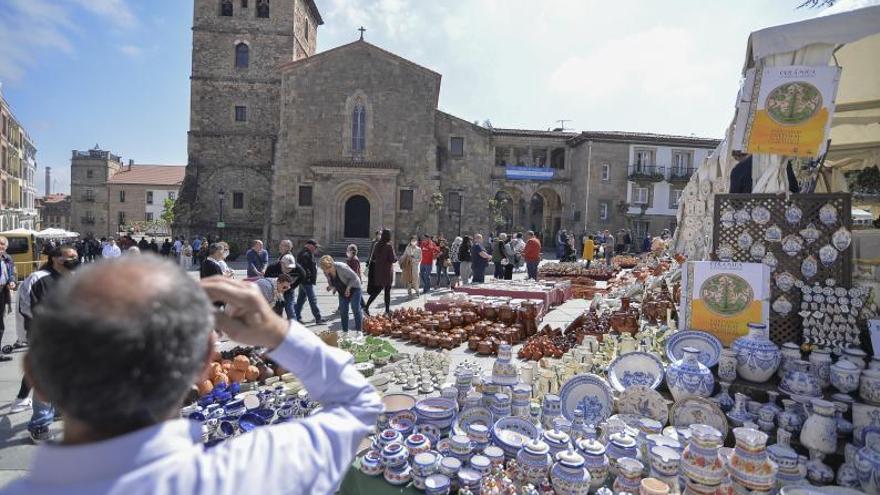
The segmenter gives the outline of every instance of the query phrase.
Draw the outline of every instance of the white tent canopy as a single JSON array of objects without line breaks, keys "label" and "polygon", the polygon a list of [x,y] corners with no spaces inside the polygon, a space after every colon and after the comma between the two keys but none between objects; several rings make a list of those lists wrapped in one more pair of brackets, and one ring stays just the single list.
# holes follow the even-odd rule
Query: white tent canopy
[{"label": "white tent canopy", "polygon": [[20,228],[15,229],[3,232],[0,232],[0,235],[35,235],[38,233],[35,231],[30,229]]},{"label": "white tent canopy", "polygon": [[66,239],[78,237],[79,235],[78,233],[56,228],[48,228],[43,230],[36,233],[36,237],[41,238],[62,239]]}]

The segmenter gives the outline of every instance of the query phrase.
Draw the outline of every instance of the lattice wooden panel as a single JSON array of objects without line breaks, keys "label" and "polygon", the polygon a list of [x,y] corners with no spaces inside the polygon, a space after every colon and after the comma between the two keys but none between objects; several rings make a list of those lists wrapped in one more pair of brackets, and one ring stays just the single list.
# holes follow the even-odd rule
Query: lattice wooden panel
[{"label": "lattice wooden panel", "polygon": [[[789,196],[768,194],[719,194],[715,196],[713,219],[713,245],[712,260],[718,260],[717,248],[725,242],[733,247],[733,261],[758,262],[751,257],[748,249],[739,249],[738,238],[744,232],[749,232],[754,242],[761,241],[768,252],[772,252],[779,262],[771,274],[771,304],[784,293],[793,306],[793,311],[784,317],[770,309],[770,338],[778,345],[791,341],[800,344],[802,340],[802,318],[797,314],[800,310],[801,294],[796,286],[787,293],[780,290],[775,283],[774,276],[785,271],[811,285],[817,282],[824,285],[826,279],[831,278],[837,280],[837,285],[848,288],[852,287],[852,245],[839,254],[835,262],[827,267],[819,261],[817,274],[806,281],[800,270],[803,260],[812,255],[819,260],[818,250],[831,242],[831,237],[842,225],[851,231],[851,198],[848,193],[829,194],[794,194]],[[764,237],[767,228],[776,225],[781,229],[783,239],[790,234],[800,235],[800,231],[812,223],[821,234],[818,239],[809,245],[804,242],[804,247],[796,256],[791,256],[782,251],[781,242],[767,242]],[[771,212],[771,220],[764,225],[760,225],[751,220],[744,225],[722,226],[720,220],[722,212],[730,206],[737,211],[746,208],[750,211],[761,204]],[[832,225],[825,225],[819,219],[819,210],[828,202],[837,209],[838,221]],[[788,223],[785,218],[785,211],[791,203],[797,206],[802,210],[801,220],[795,225]]]}]

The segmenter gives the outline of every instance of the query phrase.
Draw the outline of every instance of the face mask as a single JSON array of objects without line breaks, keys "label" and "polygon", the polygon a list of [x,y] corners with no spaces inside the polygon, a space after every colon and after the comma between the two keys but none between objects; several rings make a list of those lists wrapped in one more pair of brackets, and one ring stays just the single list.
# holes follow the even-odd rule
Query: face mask
[{"label": "face mask", "polygon": [[65,268],[69,270],[73,270],[79,266],[80,262],[78,259],[68,259],[63,261],[63,263],[62,263]]}]

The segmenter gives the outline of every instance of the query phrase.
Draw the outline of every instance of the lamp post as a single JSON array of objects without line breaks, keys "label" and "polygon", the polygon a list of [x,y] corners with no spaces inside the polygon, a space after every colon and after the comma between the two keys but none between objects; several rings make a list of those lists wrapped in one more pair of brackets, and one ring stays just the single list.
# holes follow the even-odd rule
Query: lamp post
[{"label": "lamp post", "polygon": [[222,240],[222,230],[225,226],[223,219],[223,204],[225,196],[225,192],[223,188],[218,191],[219,207],[219,215],[217,224],[218,232],[218,240]]}]

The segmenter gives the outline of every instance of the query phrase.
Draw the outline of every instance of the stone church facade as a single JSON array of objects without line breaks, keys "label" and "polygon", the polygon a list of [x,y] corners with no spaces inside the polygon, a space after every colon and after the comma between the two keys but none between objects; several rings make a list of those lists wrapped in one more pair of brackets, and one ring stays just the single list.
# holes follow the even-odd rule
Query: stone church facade
[{"label": "stone church facade", "polygon": [[[661,143],[687,148],[714,148],[716,140],[619,132],[575,132],[499,129],[478,125],[438,110],[441,75],[360,39],[315,55],[316,28],[322,21],[314,2],[303,0],[272,0],[269,22],[241,6],[249,3],[236,0],[229,11],[227,1],[195,0],[191,125],[188,169],[177,213],[181,229],[194,233],[215,233],[243,242],[249,238],[306,240],[314,237],[335,253],[349,242],[363,242],[381,227],[393,229],[398,242],[419,233],[442,233],[448,237],[499,230],[536,230],[549,245],[560,227],[576,232],[629,227],[632,222],[627,204],[633,145],[652,146]],[[251,59],[241,68],[244,50]]]}]

